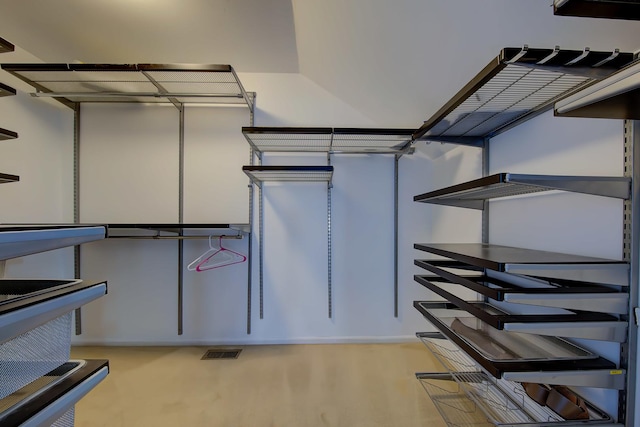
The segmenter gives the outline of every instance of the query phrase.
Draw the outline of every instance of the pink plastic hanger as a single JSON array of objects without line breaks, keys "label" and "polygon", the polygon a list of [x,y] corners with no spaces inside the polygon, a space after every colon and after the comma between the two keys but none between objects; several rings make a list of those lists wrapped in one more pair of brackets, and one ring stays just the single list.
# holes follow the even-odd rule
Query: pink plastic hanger
[{"label": "pink plastic hanger", "polygon": [[[209,246],[212,248],[195,261],[201,260],[195,267],[196,271],[201,272],[213,269],[240,263],[245,262],[247,258],[245,255],[224,247],[222,244],[222,240],[223,236],[220,236],[218,245],[219,249],[212,247],[211,242]],[[205,254],[209,253],[209,255]]]}]

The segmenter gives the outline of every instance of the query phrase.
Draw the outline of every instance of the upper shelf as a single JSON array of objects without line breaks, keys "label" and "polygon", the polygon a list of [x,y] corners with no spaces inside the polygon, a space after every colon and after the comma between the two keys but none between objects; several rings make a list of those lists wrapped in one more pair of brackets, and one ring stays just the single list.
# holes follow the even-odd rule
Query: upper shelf
[{"label": "upper shelf", "polygon": [[553,252],[479,243],[435,244],[425,244],[415,243],[414,248],[478,267],[496,271],[540,277],[545,277],[624,286],[629,286],[628,274],[629,270],[628,263],[622,261]]},{"label": "upper shelf", "polygon": [[309,182],[331,182],[333,171],[333,166],[243,166],[243,170],[253,182],[259,185],[267,181],[286,181]]},{"label": "upper shelf", "polygon": [[15,182],[19,181],[19,176],[9,174],[1,173],[0,174],[0,184],[5,183]]},{"label": "upper shelf", "polygon": [[640,120],[640,109],[638,109],[638,101],[640,97],[640,63],[637,62],[594,84],[556,103],[554,113],[558,116],[621,119],[627,119]]},{"label": "upper shelf", "polygon": [[589,17],[632,20],[640,20],[640,1],[636,0],[554,0],[554,15]]},{"label": "upper shelf", "polygon": [[123,237],[122,232],[126,232],[132,230],[146,230],[153,231],[158,233],[162,232],[178,234],[179,233],[184,233],[189,230],[231,230],[236,233],[250,233],[250,228],[249,224],[232,224],[210,223],[119,223],[115,224],[107,224],[108,230],[107,238],[112,237]]},{"label": "upper shelf", "polygon": [[31,85],[38,91],[33,96],[51,97],[72,108],[78,103],[90,102],[172,103],[177,104],[246,104],[253,109],[253,94],[245,91],[233,68],[229,65],[170,64],[2,64],[3,69]]},{"label": "upper shelf", "polygon": [[13,44],[2,38],[0,38],[0,53],[5,53],[12,52],[15,50],[15,46]]},{"label": "upper shelf", "polygon": [[102,225],[39,225],[17,224],[0,224],[0,260],[4,260],[80,244],[105,238],[106,234],[106,227]]},{"label": "upper shelf", "polygon": [[0,140],[3,140],[14,139],[18,138],[18,134],[16,132],[0,128]]},{"label": "upper shelf", "polygon": [[409,151],[414,129],[349,128],[309,127],[243,127],[242,132],[253,149],[258,152],[316,152],[362,154],[401,154]]},{"label": "upper shelf", "polygon": [[9,86],[2,83],[0,83],[0,97],[8,96],[12,96],[16,95],[16,90],[13,88]]},{"label": "upper shelf", "polygon": [[522,48],[506,48],[449,101],[414,133],[413,140],[419,140],[449,142],[477,146],[481,146],[484,140],[507,130],[521,122],[550,109],[554,102],[627,65],[634,59],[632,53],[590,51],[587,47],[584,51],[553,49],[531,49],[526,46]]},{"label": "upper shelf", "polygon": [[630,178],[621,177],[532,175],[504,173],[500,173],[415,196],[413,201],[428,203],[476,209],[483,210],[485,201],[490,199],[553,190],[561,190],[603,196],[625,199],[629,198],[630,192]]}]

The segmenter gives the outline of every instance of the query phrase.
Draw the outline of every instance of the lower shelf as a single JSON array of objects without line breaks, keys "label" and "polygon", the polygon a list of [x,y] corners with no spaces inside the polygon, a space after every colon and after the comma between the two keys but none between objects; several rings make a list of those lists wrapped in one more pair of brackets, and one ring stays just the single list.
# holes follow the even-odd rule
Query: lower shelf
[{"label": "lower shelf", "polygon": [[574,426],[579,425],[622,426],[613,422],[607,414],[586,401],[583,406],[587,409],[589,419],[575,420],[567,420],[546,405],[541,405],[528,396],[521,383],[494,378],[478,370],[476,365],[458,348],[439,333],[422,333],[418,335],[426,346],[446,368],[450,372],[442,373],[416,373],[417,377],[448,425],[453,426]]},{"label": "lower shelf", "polygon": [[543,426],[574,426],[581,425],[608,426],[623,425],[613,423],[608,416],[592,406],[588,404],[589,420],[566,420],[547,407],[540,406],[527,396],[522,385],[515,383],[507,383],[501,384],[482,372],[459,372],[457,373],[417,373],[416,377],[427,392],[444,420],[451,426],[516,426],[520,427]]},{"label": "lower shelf", "polygon": [[57,420],[64,416],[77,402],[106,377],[109,371],[108,360],[79,360],[66,363],[37,380],[1,400],[0,401],[0,423],[3,427],[22,426],[50,426]]}]

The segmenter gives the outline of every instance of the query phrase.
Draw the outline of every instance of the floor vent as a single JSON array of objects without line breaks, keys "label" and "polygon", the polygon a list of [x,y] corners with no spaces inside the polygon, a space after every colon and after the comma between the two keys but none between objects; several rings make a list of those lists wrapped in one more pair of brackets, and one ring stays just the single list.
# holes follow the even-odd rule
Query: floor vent
[{"label": "floor vent", "polygon": [[200,360],[224,359],[237,359],[242,349],[212,349],[208,350]]}]

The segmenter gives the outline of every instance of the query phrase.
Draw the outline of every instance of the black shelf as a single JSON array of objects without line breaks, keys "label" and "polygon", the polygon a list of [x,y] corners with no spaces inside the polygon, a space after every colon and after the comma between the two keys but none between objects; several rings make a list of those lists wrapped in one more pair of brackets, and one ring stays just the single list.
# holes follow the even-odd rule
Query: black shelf
[{"label": "black shelf", "polygon": [[0,173],[0,184],[5,183],[19,182],[19,176],[10,174]]},{"label": "black shelf", "polygon": [[[584,379],[595,382],[611,380],[617,384],[611,384],[611,388],[618,388],[619,380],[622,376],[615,364],[605,359],[558,338],[494,330],[490,338],[491,342],[499,342],[501,347],[506,346],[511,354],[505,355],[504,359],[488,356],[485,351],[472,344],[472,340],[463,338],[448,325],[446,320],[441,320],[439,313],[446,313],[447,319],[458,319],[457,314],[461,311],[452,304],[428,301],[415,301],[414,306],[437,330],[449,339],[489,373],[497,378],[517,377],[517,373],[530,373],[534,375],[538,375],[541,379],[548,376],[555,377],[559,384],[571,385],[571,380],[563,378],[565,373],[579,370]],[[487,328],[478,319],[472,319],[478,326],[478,331],[483,331]],[[521,347],[532,351],[516,352]],[[554,351],[561,351],[556,355],[547,353]],[[505,375],[511,372],[515,375]],[[458,314],[461,318],[465,317]]]},{"label": "black shelf", "polygon": [[613,74],[609,77],[566,98],[556,103],[554,109],[554,115],[561,117],[578,117],[640,120],[640,110],[638,102],[640,98],[640,62],[637,62]]},{"label": "black shelf", "polygon": [[419,202],[484,210],[484,201],[491,199],[547,191],[558,190],[625,199],[629,198],[630,192],[630,178],[622,177],[578,176],[538,175],[499,173],[486,177],[415,196],[414,201]]},{"label": "black shelf", "polygon": [[52,97],[70,108],[81,102],[175,103],[182,104],[246,104],[252,109],[254,96],[245,91],[233,68],[229,65],[168,64],[41,64],[2,64],[2,69],[31,85],[37,90],[35,96]]},{"label": "black shelf", "polygon": [[554,0],[554,14],[562,16],[572,16],[598,18],[634,20],[640,20],[640,1],[636,0]]},{"label": "black shelf", "polygon": [[15,139],[18,138],[18,134],[16,132],[0,128],[0,141],[3,140]]},{"label": "black shelf", "polygon": [[318,152],[352,154],[397,154],[406,153],[410,147],[414,129],[354,128],[306,127],[243,127],[242,132],[253,149],[257,152]]},{"label": "black shelf", "polygon": [[51,425],[93,388],[107,376],[109,371],[109,364],[107,360],[71,360],[15,393],[0,401],[0,425],[8,427],[25,425],[30,422],[34,425]]},{"label": "black shelf", "polygon": [[275,182],[287,181],[294,182],[331,182],[334,169],[333,166],[243,166],[243,172],[248,175],[253,182],[260,185],[264,182],[270,181]]},{"label": "black shelf", "polygon": [[80,244],[102,239],[106,237],[106,225],[60,224],[0,224],[0,260],[4,260]]},{"label": "black shelf", "polygon": [[0,343],[4,342],[74,310],[91,301],[107,294],[107,284],[103,281],[99,282],[85,281],[77,279],[65,280],[43,279],[0,279],[0,296],[4,297],[0,303]]},{"label": "black shelf", "polygon": [[568,254],[480,243],[434,244],[415,243],[414,248],[458,261],[480,268],[484,268],[496,271],[539,277],[546,277],[623,286],[629,286],[628,276],[629,263],[622,261]]},{"label": "black shelf", "polygon": [[415,275],[413,279],[454,305],[458,308],[467,312],[496,330],[503,330],[533,334],[597,340],[615,342],[626,342],[628,323],[609,314],[560,308],[553,308],[551,313],[541,314],[529,310],[530,314],[518,314],[508,313],[503,309],[486,302],[466,301],[443,288],[456,290],[459,285],[443,282],[437,277]]},{"label": "black shelf", "polygon": [[111,232],[118,230],[147,230],[159,232],[175,233],[175,234],[191,230],[221,229],[247,233],[250,231],[249,224],[210,223],[113,223],[111,224],[107,224],[107,238],[112,237],[122,237]]},{"label": "black shelf", "polygon": [[503,272],[507,271],[510,264],[527,264],[550,265],[554,264],[599,265],[624,265],[628,263],[621,261],[553,252],[511,247],[491,244],[475,243],[429,244],[416,243],[413,248],[443,256],[475,266]]},{"label": "black shelf", "polygon": [[9,96],[13,96],[17,93],[15,89],[7,85],[0,82],[0,97]]},{"label": "black shelf", "polygon": [[0,53],[7,53],[12,52],[15,50],[15,46],[13,44],[2,38],[0,38]]},{"label": "black shelf", "polygon": [[[539,306],[573,309],[616,314],[626,314],[628,310],[628,293],[609,287],[596,284],[566,280],[555,279],[551,281],[539,279],[534,280],[539,284],[535,287],[522,287],[484,274],[478,275],[458,275],[444,269],[446,268],[464,269],[468,266],[453,262],[429,260],[414,260],[414,264],[436,275],[438,283],[450,283],[460,285],[496,301]],[[419,283],[423,284],[422,280],[430,280],[425,276],[419,276],[420,280],[416,279]]]},{"label": "black shelf", "polygon": [[550,109],[554,102],[624,67],[633,61],[633,53],[591,51],[587,48],[583,51],[558,49],[534,49],[526,47],[522,48],[506,48],[481,71],[448,102],[413,134],[413,140],[439,141],[476,146],[482,146],[484,140],[507,130],[519,123]]}]

